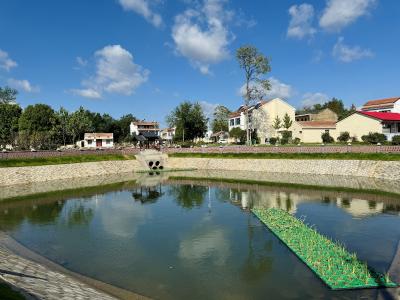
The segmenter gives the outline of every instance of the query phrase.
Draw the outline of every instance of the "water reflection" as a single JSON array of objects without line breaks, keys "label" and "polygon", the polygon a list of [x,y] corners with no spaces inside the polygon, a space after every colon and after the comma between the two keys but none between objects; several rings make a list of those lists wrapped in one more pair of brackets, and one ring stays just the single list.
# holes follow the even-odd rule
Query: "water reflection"
[{"label": "water reflection", "polygon": [[155,203],[164,193],[162,192],[162,188],[161,184],[159,184],[155,186],[142,186],[138,188],[135,189],[132,193],[132,197],[133,197],[135,201],[140,201],[140,203],[145,204]]},{"label": "water reflection", "polygon": [[213,186],[210,182],[202,185],[173,182],[169,184],[152,183],[146,186],[111,190],[82,197],[64,196],[68,200],[52,199],[37,199],[12,203],[0,203],[0,229],[9,231],[11,235],[36,251],[73,270],[106,282],[159,299],[265,299],[266,295],[274,299],[346,298],[351,299],[366,295],[370,298],[372,291],[363,291],[335,293],[329,290],[256,218],[251,214],[250,209],[256,206],[280,208],[297,215],[303,215],[323,233],[342,242],[380,272],[388,270],[400,235],[400,224],[398,199],[381,200],[379,196],[348,194],[337,192],[297,190],[288,188],[253,186],[241,186],[237,184]]},{"label": "water reflection", "polygon": [[208,188],[204,186],[186,185],[180,186],[174,185],[168,190],[168,194],[174,198],[177,204],[186,209],[190,209],[201,206],[205,198]]}]

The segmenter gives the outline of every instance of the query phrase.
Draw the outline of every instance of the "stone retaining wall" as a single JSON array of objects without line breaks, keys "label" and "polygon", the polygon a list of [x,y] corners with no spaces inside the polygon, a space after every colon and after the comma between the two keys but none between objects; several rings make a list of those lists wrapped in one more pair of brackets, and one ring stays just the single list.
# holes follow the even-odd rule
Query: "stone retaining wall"
[{"label": "stone retaining wall", "polygon": [[20,167],[0,168],[0,186],[23,184],[27,184],[37,182],[42,182],[56,180],[75,179],[96,176],[108,175],[126,173],[145,169],[135,160],[125,160],[121,161],[105,161],[80,163],[53,165],[27,167]]},{"label": "stone retaining wall", "polygon": [[400,161],[380,161],[358,160],[309,160],[287,159],[229,159],[207,158],[179,158],[169,157],[167,164],[168,168],[194,168],[202,170],[226,170],[242,172],[247,171],[296,174],[304,174],[344,176],[366,177],[390,180],[400,180]]},{"label": "stone retaining wall", "polygon": [[391,146],[387,145],[383,146],[371,145],[354,145],[350,146],[344,145],[340,146],[326,145],[324,146],[281,146],[277,147],[273,146],[265,147],[261,146],[257,147],[243,146],[234,146],[212,147],[208,147],[202,148],[198,147],[192,148],[165,148],[161,150],[166,153],[400,153],[400,146]]}]

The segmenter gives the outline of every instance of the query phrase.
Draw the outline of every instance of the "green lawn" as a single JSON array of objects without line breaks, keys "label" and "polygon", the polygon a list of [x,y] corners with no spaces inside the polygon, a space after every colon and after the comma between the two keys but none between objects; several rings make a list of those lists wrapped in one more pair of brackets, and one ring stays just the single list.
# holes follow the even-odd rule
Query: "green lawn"
[{"label": "green lawn", "polygon": [[25,298],[24,296],[17,292],[13,290],[6,284],[0,281],[0,299],[7,300],[24,300]]},{"label": "green lawn", "polygon": [[169,157],[207,158],[238,159],[325,159],[348,160],[368,160],[391,161],[400,161],[400,153],[396,154],[397,153],[170,153]]},{"label": "green lawn", "polygon": [[66,164],[88,162],[104,161],[119,160],[130,160],[135,159],[135,156],[131,156],[116,154],[103,154],[99,155],[89,154],[81,154],[83,155],[69,156],[50,157],[42,158],[35,158],[13,159],[0,159],[0,168],[9,167],[15,167],[34,166],[47,165]]}]

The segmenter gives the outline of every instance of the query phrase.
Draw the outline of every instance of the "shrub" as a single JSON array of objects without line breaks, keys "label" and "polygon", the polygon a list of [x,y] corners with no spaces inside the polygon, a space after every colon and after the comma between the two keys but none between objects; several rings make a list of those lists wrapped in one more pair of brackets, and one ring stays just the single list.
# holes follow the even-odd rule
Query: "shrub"
[{"label": "shrub", "polygon": [[327,144],[332,143],[334,142],[334,138],[331,136],[330,136],[329,132],[326,132],[321,135],[322,141],[323,143]]},{"label": "shrub", "polygon": [[351,140],[353,143],[358,142],[358,140],[357,136],[353,136],[352,138],[351,136]]},{"label": "shrub", "polygon": [[293,140],[294,145],[295,144],[299,144],[301,141],[301,139],[297,137]]},{"label": "shrub", "polygon": [[287,131],[283,131],[282,134],[281,143],[282,145],[287,144],[290,142],[291,142],[292,134],[292,133],[293,132],[285,130]]},{"label": "shrub", "polygon": [[278,139],[276,137],[272,137],[269,139],[269,143],[273,145],[275,145],[277,143]]},{"label": "shrub", "polygon": [[350,136],[349,132],[345,131],[347,132],[341,132],[338,138],[336,139],[340,142],[348,142],[350,140]]},{"label": "shrub", "polygon": [[400,145],[400,135],[395,135],[397,136],[393,136],[392,141],[392,145]]},{"label": "shrub", "polygon": [[371,132],[367,135],[363,135],[361,138],[363,142],[372,144],[383,143],[387,140],[387,139],[385,135],[381,133],[375,132],[373,133]]}]

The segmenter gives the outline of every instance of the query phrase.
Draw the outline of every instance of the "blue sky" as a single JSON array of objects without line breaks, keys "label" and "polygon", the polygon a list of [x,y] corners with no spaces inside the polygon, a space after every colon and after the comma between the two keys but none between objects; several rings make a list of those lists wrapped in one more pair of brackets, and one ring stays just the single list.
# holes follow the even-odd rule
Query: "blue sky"
[{"label": "blue sky", "polygon": [[282,97],[296,107],[321,102],[332,97],[342,98],[347,105],[353,103],[358,106],[370,99],[399,96],[400,38],[400,2],[396,0],[356,0],[280,1],[176,0],[96,0],[66,1],[42,0],[38,1],[2,0],[0,6],[0,86],[11,85],[20,91],[18,102],[24,107],[33,103],[47,103],[57,109],[61,106],[73,111],[81,105],[91,110],[110,113],[114,118],[130,112],[139,118],[164,122],[166,114],[183,100],[201,101],[208,112],[218,103],[233,109],[237,108],[242,101],[239,91],[244,77],[235,59],[235,50],[243,44],[252,44],[271,59],[272,71],[269,75],[273,87],[267,97]]}]

